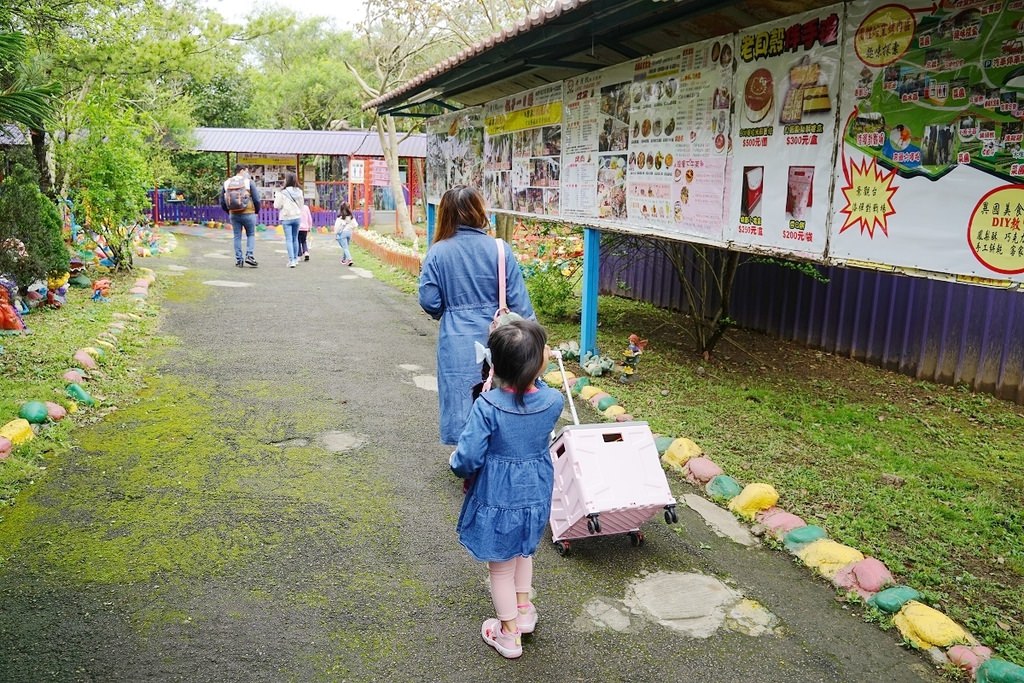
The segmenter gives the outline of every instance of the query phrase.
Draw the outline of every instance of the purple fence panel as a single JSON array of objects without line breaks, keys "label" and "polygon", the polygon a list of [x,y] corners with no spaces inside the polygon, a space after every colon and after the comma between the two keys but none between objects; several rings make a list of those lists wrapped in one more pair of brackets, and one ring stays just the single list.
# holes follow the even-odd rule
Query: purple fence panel
[{"label": "purple fence panel", "polygon": [[[822,283],[788,268],[766,263],[746,262],[737,271],[730,312],[740,325],[938,383],[965,383],[971,387],[1024,405],[1024,294],[945,281],[916,278],[892,273],[848,268],[820,267],[830,282]],[[669,261],[657,251],[627,256],[602,255],[599,291],[641,300],[674,310],[686,310],[686,300]]]}]

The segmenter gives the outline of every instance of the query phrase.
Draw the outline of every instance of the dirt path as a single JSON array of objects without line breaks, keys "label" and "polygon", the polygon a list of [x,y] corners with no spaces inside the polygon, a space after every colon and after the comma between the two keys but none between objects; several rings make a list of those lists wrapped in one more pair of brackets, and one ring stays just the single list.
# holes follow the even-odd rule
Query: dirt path
[{"label": "dirt path", "polygon": [[[447,451],[436,442],[436,394],[431,391],[436,325],[419,311],[414,299],[337,263],[337,248],[317,242],[312,261],[290,271],[273,243],[259,242],[259,269],[236,270],[224,239],[181,237],[181,253],[154,264],[168,293],[163,328],[167,344],[148,364],[149,388],[137,403],[76,434],[79,447],[52,467],[45,480],[22,495],[0,524],[0,681],[477,681],[498,679],[533,681],[934,681],[924,659],[902,650],[894,638],[842,609],[829,590],[779,552],[741,546],[715,536],[696,514],[681,508],[679,527],[650,522],[643,549],[614,538],[578,544],[573,555],[562,559],[546,544],[538,553],[535,585],[542,620],[519,662],[505,662],[479,640],[479,624],[490,612],[484,571],[459,547],[453,529],[462,493],[446,467]],[[686,588],[673,581],[688,572],[721,578],[729,590],[764,606],[750,619],[735,611],[704,639],[687,636],[688,615],[668,609]],[[203,284],[210,280],[250,284],[246,288]],[[692,491],[676,481],[677,497]],[[175,276],[168,264],[188,267]]]}]

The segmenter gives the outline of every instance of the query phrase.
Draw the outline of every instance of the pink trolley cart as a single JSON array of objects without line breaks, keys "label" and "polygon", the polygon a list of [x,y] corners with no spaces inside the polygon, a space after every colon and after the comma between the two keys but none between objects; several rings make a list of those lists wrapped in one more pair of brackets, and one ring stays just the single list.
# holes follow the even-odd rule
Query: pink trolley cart
[{"label": "pink trolley cart", "polygon": [[564,427],[553,440],[549,450],[554,466],[554,482],[550,522],[553,544],[560,555],[568,553],[571,541],[602,535],[627,534],[633,546],[642,545],[645,537],[639,527],[661,511],[668,524],[677,522],[676,503],[661,465],[654,438],[647,423],[641,421],[580,425],[560,355],[558,361],[574,424]]}]

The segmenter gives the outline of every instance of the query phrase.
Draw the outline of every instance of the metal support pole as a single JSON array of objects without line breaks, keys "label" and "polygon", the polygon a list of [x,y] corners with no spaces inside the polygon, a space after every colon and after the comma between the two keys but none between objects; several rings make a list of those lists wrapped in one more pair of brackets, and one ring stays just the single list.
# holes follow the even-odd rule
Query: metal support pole
[{"label": "metal support pole", "polygon": [[436,224],[436,219],[437,205],[433,203],[427,203],[427,241],[428,249],[433,240]]},{"label": "metal support pole", "polygon": [[597,353],[596,335],[597,331],[598,294],[600,256],[600,231],[594,228],[584,227],[583,248],[582,305],[581,318],[580,345],[581,354],[588,352]]}]

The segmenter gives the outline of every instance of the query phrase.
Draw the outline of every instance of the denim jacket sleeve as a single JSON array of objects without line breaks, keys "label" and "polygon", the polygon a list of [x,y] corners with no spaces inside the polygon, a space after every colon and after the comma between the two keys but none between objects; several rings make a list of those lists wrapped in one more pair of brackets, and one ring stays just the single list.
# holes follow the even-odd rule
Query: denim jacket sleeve
[{"label": "denim jacket sleeve", "polygon": [[507,246],[505,250],[506,258],[506,302],[510,310],[532,320],[536,319],[535,314],[521,270],[511,248]]},{"label": "denim jacket sleeve", "polygon": [[435,260],[431,258],[429,252],[423,264],[419,282],[418,295],[421,308],[435,320],[440,319],[444,312],[444,307],[441,289],[440,274],[437,269]]},{"label": "denim jacket sleeve", "polygon": [[261,207],[261,198],[257,187],[254,181],[250,179],[250,192],[254,207],[254,210],[258,213]]},{"label": "denim jacket sleeve", "polygon": [[485,414],[483,408],[486,403],[478,399],[473,405],[469,419],[459,439],[457,447],[449,460],[452,471],[459,477],[466,478],[473,476],[483,467],[492,429],[488,418]]}]

